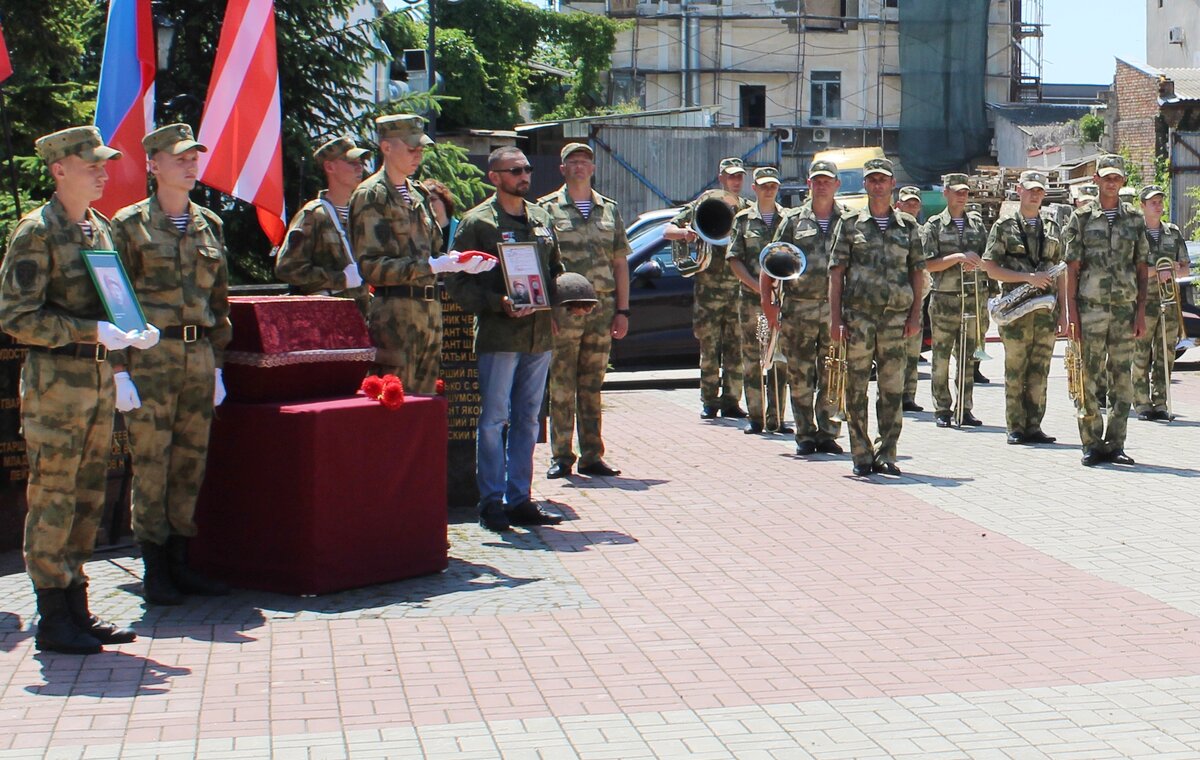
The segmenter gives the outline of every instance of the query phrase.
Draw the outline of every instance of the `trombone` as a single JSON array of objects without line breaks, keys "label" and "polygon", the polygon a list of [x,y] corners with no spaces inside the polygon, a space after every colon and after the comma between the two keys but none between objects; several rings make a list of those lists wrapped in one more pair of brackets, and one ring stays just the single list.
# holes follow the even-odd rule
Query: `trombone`
[{"label": "trombone", "polygon": [[982,306],[980,290],[981,283],[979,269],[972,270],[973,282],[974,314],[967,308],[968,300],[966,272],[961,272],[960,283],[961,317],[958,351],[957,384],[957,408],[955,412],[955,426],[961,429],[964,412],[964,397],[966,389],[968,364],[966,352],[968,340],[968,322],[973,322],[976,341],[976,347],[971,356],[972,361],[982,361],[992,358],[985,352],[982,322],[979,317]]},{"label": "trombone", "polygon": [[1074,402],[1077,410],[1076,418],[1083,419],[1090,416],[1086,408],[1086,403],[1084,391],[1084,365],[1080,342],[1074,324],[1070,324],[1068,335],[1064,360],[1067,376],[1069,398]]},{"label": "trombone", "polygon": [[[1169,257],[1164,256],[1157,259],[1154,266],[1160,299],[1160,332],[1162,345],[1165,403],[1168,423],[1173,419],[1171,399],[1171,374],[1170,369],[1174,356],[1175,348],[1181,340],[1184,324],[1181,305],[1175,278],[1175,262]],[[1173,306],[1176,315],[1177,327],[1174,343],[1169,339],[1167,328],[1167,317]],[[1151,362],[1151,375],[1153,375],[1153,362]],[[1169,276],[1165,279],[1161,277],[1164,273]]]}]

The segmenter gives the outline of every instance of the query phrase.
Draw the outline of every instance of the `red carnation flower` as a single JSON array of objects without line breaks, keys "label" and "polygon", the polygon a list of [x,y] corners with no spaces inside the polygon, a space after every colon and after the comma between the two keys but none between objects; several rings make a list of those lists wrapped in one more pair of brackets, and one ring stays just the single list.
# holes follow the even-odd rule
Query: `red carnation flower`
[{"label": "red carnation flower", "polygon": [[445,395],[445,381],[441,378],[437,378],[435,385],[435,393],[438,395]]},{"label": "red carnation flower", "polygon": [[403,384],[399,377],[393,374],[384,374],[381,379],[384,385],[397,384]]},{"label": "red carnation flower", "polygon": [[379,376],[367,376],[363,381],[360,388],[368,398],[377,399],[379,398],[384,388],[384,382]]},{"label": "red carnation flower", "polygon": [[393,384],[386,384],[383,389],[380,399],[381,403],[386,407],[393,410],[397,409],[404,404],[405,400],[404,392],[401,383],[397,382]]}]

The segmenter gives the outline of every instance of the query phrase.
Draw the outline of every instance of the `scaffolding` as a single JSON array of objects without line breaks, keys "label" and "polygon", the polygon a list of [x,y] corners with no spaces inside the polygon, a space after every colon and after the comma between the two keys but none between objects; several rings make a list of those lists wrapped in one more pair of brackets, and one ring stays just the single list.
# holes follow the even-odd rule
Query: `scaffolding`
[{"label": "scaffolding", "polygon": [[1010,20],[1012,31],[1012,51],[1010,93],[1010,102],[1035,103],[1042,101],[1043,27],[1042,0],[1013,0],[1010,4]]}]

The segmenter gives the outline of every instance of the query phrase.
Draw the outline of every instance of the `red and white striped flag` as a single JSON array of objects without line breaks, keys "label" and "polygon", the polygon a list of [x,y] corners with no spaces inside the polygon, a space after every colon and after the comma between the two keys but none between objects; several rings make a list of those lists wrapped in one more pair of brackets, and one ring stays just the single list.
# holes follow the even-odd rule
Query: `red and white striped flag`
[{"label": "red and white striped flag", "polygon": [[259,222],[267,236],[276,246],[283,241],[285,230],[281,138],[281,112],[273,0],[228,0],[212,77],[197,139],[210,149],[199,156],[200,180],[209,186],[256,206]]}]

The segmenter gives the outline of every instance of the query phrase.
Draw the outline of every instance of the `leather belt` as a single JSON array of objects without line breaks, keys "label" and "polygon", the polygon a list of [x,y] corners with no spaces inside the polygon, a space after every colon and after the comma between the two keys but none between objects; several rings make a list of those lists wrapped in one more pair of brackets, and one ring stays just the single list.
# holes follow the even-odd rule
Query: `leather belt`
[{"label": "leather belt", "polygon": [[98,343],[75,343],[53,348],[37,346],[30,346],[28,350],[54,355],[67,356],[75,358],[88,358],[93,359],[97,362],[103,362],[107,360],[108,349],[102,344]]},{"label": "leather belt", "polygon": [[417,286],[398,285],[394,286],[374,286],[374,294],[379,297],[406,297],[420,300],[431,301],[438,300],[438,286],[434,285],[424,286]]},{"label": "leather belt", "polygon": [[198,325],[166,326],[159,331],[162,338],[176,339],[180,339],[187,343],[191,343],[208,336],[211,331],[208,327]]}]

